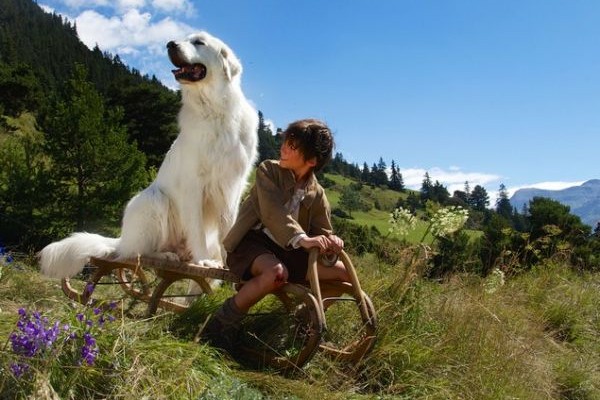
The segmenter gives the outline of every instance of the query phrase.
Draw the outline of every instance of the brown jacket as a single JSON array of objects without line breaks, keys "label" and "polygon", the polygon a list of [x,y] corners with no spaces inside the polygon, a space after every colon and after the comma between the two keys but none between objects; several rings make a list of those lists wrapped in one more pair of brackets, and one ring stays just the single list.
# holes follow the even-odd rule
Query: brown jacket
[{"label": "brown jacket", "polygon": [[309,177],[306,188],[306,194],[300,205],[298,221],[288,214],[284,206],[294,195],[295,187],[295,180],[292,170],[281,168],[278,161],[266,160],[259,165],[256,172],[256,179],[248,197],[243,201],[236,222],[223,241],[224,246],[227,252],[232,252],[237,246],[246,233],[260,223],[267,227],[277,242],[281,247],[286,248],[290,240],[298,234],[305,233],[309,236],[328,235],[332,233],[330,206],[323,189],[313,174]]}]

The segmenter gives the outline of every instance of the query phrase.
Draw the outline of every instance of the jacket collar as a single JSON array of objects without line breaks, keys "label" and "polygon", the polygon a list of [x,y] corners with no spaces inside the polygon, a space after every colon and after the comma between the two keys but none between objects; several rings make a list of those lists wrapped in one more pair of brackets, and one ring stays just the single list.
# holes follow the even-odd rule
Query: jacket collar
[{"label": "jacket collar", "polygon": [[[306,190],[305,196],[301,203],[305,207],[310,208],[317,194],[317,188],[318,182],[314,173],[311,173],[307,180],[306,186],[305,190]],[[293,172],[290,170],[282,168],[284,179],[284,187],[287,192],[291,197],[294,193],[296,181]]]}]

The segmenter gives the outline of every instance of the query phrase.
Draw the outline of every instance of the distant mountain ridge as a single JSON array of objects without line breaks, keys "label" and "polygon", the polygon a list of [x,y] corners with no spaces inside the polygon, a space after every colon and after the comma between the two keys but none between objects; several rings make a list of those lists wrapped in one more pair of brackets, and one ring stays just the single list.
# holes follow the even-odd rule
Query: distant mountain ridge
[{"label": "distant mountain ridge", "polygon": [[581,185],[567,188],[560,190],[550,190],[531,188],[520,189],[516,191],[510,199],[511,205],[519,211],[523,208],[523,204],[529,206],[529,201],[536,197],[543,197],[552,199],[570,207],[571,213],[580,217],[583,222],[593,228],[600,222],[600,179],[593,179],[585,182]]}]

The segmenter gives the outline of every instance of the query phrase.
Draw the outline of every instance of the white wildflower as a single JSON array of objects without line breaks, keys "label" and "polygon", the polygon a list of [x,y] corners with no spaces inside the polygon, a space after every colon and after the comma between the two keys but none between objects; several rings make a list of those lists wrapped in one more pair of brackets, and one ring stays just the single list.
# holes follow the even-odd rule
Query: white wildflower
[{"label": "white wildflower", "polygon": [[455,232],[463,227],[468,218],[468,210],[458,206],[454,206],[446,208],[442,208],[435,213],[431,220],[431,233],[437,237],[445,237]]},{"label": "white wildflower", "polygon": [[408,235],[409,231],[414,229],[416,225],[416,217],[409,211],[401,207],[395,209],[390,215],[389,222],[391,226],[389,229],[390,233],[395,234],[402,236]]},{"label": "white wildflower", "polygon": [[485,292],[490,294],[496,292],[499,288],[505,284],[505,276],[504,272],[497,268],[495,268],[487,278],[484,284],[484,288]]}]

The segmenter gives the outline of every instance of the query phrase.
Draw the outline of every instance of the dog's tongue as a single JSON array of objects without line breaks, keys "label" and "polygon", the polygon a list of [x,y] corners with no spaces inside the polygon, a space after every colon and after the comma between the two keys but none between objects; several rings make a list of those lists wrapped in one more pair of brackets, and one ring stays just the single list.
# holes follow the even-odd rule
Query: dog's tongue
[{"label": "dog's tongue", "polygon": [[186,65],[180,68],[172,70],[172,72],[174,75],[175,79],[180,80],[194,81],[198,81],[202,79],[206,76],[206,68],[203,64]]}]

